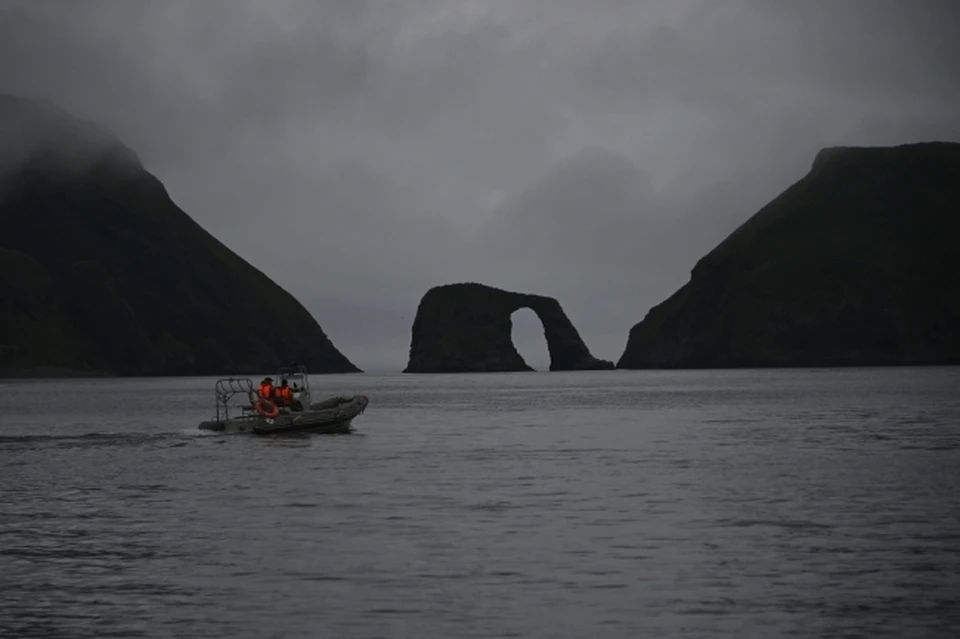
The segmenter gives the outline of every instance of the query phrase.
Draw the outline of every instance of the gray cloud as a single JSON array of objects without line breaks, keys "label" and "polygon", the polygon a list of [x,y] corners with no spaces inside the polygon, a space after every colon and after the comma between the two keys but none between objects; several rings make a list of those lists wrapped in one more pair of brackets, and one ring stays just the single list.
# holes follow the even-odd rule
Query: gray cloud
[{"label": "gray cloud", "polygon": [[[819,147],[837,144],[891,144],[926,139],[960,139],[960,85],[956,84],[960,9],[951,1],[775,1],[477,0],[334,1],[172,0],[160,2],[0,0],[0,91],[47,99],[111,128],[167,186],[174,200],[206,228],[301,299],[342,350],[365,370],[404,366],[416,304],[429,286],[467,279],[558,297],[597,356],[618,358],[630,326],[686,280],[694,261],[807,169]],[[545,344],[524,320],[520,351],[545,354]],[[270,246],[253,229],[266,219],[285,239]]]}]

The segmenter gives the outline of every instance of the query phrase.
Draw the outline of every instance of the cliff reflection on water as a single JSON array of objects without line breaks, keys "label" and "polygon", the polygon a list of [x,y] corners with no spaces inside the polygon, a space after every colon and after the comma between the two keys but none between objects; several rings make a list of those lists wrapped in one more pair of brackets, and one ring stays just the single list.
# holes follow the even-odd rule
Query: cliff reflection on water
[{"label": "cliff reflection on water", "polygon": [[0,637],[189,636],[220,637],[399,636],[435,637],[834,636],[957,637],[960,631],[956,594],[960,591],[960,369],[954,368],[842,370],[549,373],[433,376],[367,375],[312,378],[319,394],[365,392],[372,402],[351,436],[264,437],[201,435],[195,425],[212,411],[212,379],[4,382],[0,400],[0,493]]}]

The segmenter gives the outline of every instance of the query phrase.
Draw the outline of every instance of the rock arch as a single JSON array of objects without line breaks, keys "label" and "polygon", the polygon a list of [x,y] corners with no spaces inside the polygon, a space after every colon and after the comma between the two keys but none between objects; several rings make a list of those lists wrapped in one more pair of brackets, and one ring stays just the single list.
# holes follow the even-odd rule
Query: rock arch
[{"label": "rock arch", "polygon": [[419,304],[412,331],[412,340],[406,373],[507,372],[533,370],[517,351],[512,341],[512,313],[522,308],[532,309],[543,325],[550,359],[550,371],[579,370],[612,370],[613,362],[594,358],[556,299],[544,296],[512,292],[476,283],[459,283],[435,287],[426,293]]}]

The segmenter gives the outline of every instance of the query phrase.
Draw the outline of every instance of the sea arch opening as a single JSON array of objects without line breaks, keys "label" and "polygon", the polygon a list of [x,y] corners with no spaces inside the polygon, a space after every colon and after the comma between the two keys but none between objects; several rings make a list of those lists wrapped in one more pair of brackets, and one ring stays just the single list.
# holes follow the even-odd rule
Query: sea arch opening
[{"label": "sea arch opening", "polygon": [[527,307],[521,307],[510,314],[511,327],[511,340],[515,348],[527,365],[537,371],[545,371],[550,370],[551,360],[544,325],[539,316],[531,309]]}]

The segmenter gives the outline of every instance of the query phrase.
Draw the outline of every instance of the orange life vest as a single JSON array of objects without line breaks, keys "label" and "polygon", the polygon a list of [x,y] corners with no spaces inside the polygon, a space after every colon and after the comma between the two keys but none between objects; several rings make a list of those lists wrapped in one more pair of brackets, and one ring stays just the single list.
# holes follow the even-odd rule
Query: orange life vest
[{"label": "orange life vest", "polygon": [[276,393],[277,397],[284,405],[288,405],[292,404],[292,393],[290,387],[281,387],[276,387]]},{"label": "orange life vest", "polygon": [[258,392],[259,398],[267,400],[272,400],[273,390],[272,384],[266,383],[261,383]]}]

